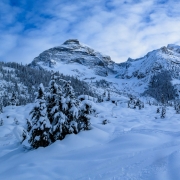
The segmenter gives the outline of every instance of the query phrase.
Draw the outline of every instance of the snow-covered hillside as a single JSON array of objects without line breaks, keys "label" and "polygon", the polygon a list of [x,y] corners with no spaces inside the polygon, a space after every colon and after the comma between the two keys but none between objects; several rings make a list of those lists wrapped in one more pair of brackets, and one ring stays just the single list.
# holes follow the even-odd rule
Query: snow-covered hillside
[{"label": "snow-covered hillside", "polygon": [[[82,180],[101,180],[153,180],[176,180],[180,179],[180,175],[179,171],[180,165],[180,139],[179,126],[180,128],[179,116],[172,107],[167,107],[167,115],[165,119],[161,119],[159,114],[156,114],[157,107],[145,104],[145,108],[140,110],[127,108],[127,98],[120,97],[117,106],[109,102],[105,102],[94,105],[97,111],[96,116],[91,116],[92,130],[87,131],[83,131],[76,135],[74,134],[68,135],[63,141],[57,141],[51,145],[45,148],[39,148],[35,150],[26,150],[20,143],[19,133],[25,125],[26,120],[29,116],[29,112],[32,108],[34,104],[29,104],[25,106],[13,107],[11,106],[4,108],[4,113],[0,115],[0,119],[3,119],[4,124],[0,128],[0,179],[7,180],[16,179],[20,180],[29,179],[43,179]],[[102,121],[106,119],[110,122],[103,126]],[[18,119],[18,124],[14,121]]]}]

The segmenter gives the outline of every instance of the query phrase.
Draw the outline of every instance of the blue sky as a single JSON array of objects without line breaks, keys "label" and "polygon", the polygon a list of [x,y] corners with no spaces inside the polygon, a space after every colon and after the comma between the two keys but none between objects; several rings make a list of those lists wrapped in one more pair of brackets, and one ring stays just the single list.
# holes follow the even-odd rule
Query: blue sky
[{"label": "blue sky", "polygon": [[126,61],[128,57],[135,58],[141,57],[149,51],[159,48],[168,44],[176,44],[180,45],[180,2],[177,0],[98,0],[89,0],[87,1],[81,0],[0,0],[0,61],[12,61],[21,62],[24,64],[29,63],[43,51],[49,48],[60,45],[66,40],[71,38],[75,38],[95,49],[105,54],[110,55],[113,60],[117,62],[121,62]]}]

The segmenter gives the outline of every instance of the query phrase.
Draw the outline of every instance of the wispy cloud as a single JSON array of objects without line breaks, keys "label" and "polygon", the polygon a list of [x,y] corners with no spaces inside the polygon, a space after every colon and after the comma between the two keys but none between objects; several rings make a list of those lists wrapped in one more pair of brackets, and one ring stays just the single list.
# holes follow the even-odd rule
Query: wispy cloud
[{"label": "wispy cloud", "polygon": [[171,43],[180,44],[180,38],[179,34],[180,30],[180,2],[176,0],[121,0],[100,0],[96,1],[90,0],[87,2],[79,0],[74,1],[70,0],[32,1],[27,0],[23,1],[5,0],[1,0],[0,6],[3,11],[0,12],[0,42],[0,60],[7,61],[14,61],[28,63],[32,61],[35,56],[47,49],[61,44],[67,39],[72,38],[76,38],[95,49],[111,56],[114,61],[119,62],[125,61],[128,57],[137,58],[144,55],[149,51]]}]

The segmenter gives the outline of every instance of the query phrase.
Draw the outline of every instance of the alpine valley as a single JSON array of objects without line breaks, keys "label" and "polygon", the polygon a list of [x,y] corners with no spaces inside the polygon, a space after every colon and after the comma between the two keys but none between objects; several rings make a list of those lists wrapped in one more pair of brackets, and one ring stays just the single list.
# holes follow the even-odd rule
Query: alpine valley
[{"label": "alpine valley", "polygon": [[29,64],[24,65],[13,62],[0,62],[0,168],[0,179],[6,180],[15,179],[21,180],[30,179],[87,180],[175,180],[180,179],[180,137],[180,123],[179,119],[180,109],[180,46],[171,44],[148,53],[143,57],[136,59],[129,58],[125,63],[115,63],[110,56],[103,54],[80,42],[76,39],[69,39],[59,46],[44,51]]}]

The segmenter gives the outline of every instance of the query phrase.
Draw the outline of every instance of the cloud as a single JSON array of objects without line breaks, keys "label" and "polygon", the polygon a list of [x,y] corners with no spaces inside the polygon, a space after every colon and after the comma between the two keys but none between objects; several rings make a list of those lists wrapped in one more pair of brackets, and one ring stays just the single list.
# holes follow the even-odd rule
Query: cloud
[{"label": "cloud", "polygon": [[179,13],[180,3],[176,0],[145,0],[147,1],[139,0],[100,0],[96,1],[90,0],[86,2],[79,0],[68,0],[34,1],[24,0],[26,1],[10,1],[1,0],[0,5],[4,11],[0,13],[1,26],[0,24],[0,37],[1,43],[0,60],[7,61],[14,61],[28,63],[32,61],[38,54],[47,49],[61,44],[66,40],[70,38],[77,38],[82,42],[103,53],[111,56],[112,59],[117,62],[124,62],[128,57],[135,58],[143,56],[149,51],[159,48],[168,44],[180,44],[180,39],[179,35],[180,29],[180,11]]}]

